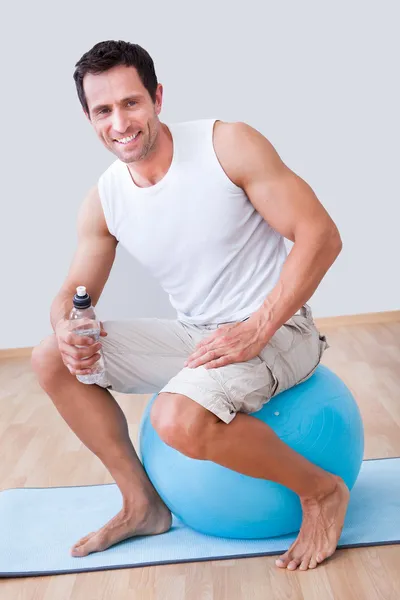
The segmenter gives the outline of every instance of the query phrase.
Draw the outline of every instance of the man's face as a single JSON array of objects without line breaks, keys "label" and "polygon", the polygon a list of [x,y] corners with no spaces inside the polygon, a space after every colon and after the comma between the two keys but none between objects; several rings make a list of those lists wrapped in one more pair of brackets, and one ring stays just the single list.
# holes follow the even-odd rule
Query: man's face
[{"label": "man's face", "polygon": [[134,67],[118,66],[100,74],[87,74],[84,78],[83,85],[89,109],[89,116],[92,124],[98,136],[104,145],[124,163],[131,163],[142,160],[148,155],[154,144],[157,137],[160,125],[158,115],[161,111],[163,86],[158,85],[156,93],[156,100],[154,104]]}]

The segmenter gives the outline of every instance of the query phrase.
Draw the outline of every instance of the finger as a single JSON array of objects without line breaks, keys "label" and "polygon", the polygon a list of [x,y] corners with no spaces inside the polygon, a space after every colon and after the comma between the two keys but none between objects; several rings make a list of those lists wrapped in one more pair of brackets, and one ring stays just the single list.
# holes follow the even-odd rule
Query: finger
[{"label": "finger", "polygon": [[216,352],[219,357],[227,352],[232,350],[231,344],[228,344],[228,341],[226,337],[220,337],[214,340],[213,342],[209,343],[191,354],[188,359],[188,362],[195,360],[202,357],[206,354],[210,352]]},{"label": "finger", "polygon": [[68,369],[72,375],[83,375],[90,374],[92,373],[92,369],[78,370],[77,370],[72,367],[68,365],[66,365]]},{"label": "finger", "polygon": [[188,360],[186,365],[190,368],[195,368],[204,364],[212,361],[217,359],[220,355],[218,354],[216,350],[212,350],[205,353],[194,360]]},{"label": "finger", "polygon": [[206,369],[218,368],[219,367],[225,366],[234,362],[235,362],[232,357],[227,356],[223,356],[219,358],[208,363],[204,365]]},{"label": "finger", "polygon": [[64,360],[64,364],[69,368],[71,367],[74,371],[81,370],[85,370],[93,366],[100,358],[100,354],[96,354],[91,357],[87,359],[78,361],[68,357]]},{"label": "finger", "polygon": [[197,359],[201,356],[205,354],[208,350],[207,348],[203,348],[196,351],[192,352],[187,359],[184,364],[185,366],[189,364],[192,361]]},{"label": "finger", "polygon": [[95,354],[89,358],[79,359],[75,359],[70,356],[66,355],[62,355],[62,359],[65,365],[69,365],[75,369],[83,369],[90,368],[96,363],[97,363],[100,358],[100,354]]},{"label": "finger", "polygon": [[224,354],[206,364],[204,368],[210,368],[225,366],[229,364],[237,363],[239,362],[243,362],[244,358],[243,354],[239,352],[231,353],[225,352]]},{"label": "finger", "polygon": [[72,359],[76,360],[80,357],[78,355],[78,351],[79,350],[74,347],[67,344],[60,343],[59,346],[60,353],[63,359],[64,363],[70,359]]},{"label": "finger", "polygon": [[87,346],[83,348],[77,348],[76,346],[72,346],[62,342],[59,345],[59,347],[61,354],[68,356],[76,360],[80,360],[91,357],[97,352],[101,349],[101,343],[97,343],[93,345]]},{"label": "finger", "polygon": [[61,353],[70,356],[75,359],[79,360],[78,359],[92,356],[96,352],[97,344],[83,347],[84,348],[79,348],[75,346],[59,341],[59,349]]},{"label": "finger", "polygon": [[70,373],[75,376],[78,375],[84,375],[93,373],[93,368],[89,369],[75,369],[72,367],[66,365]]},{"label": "finger", "polygon": [[65,337],[63,341],[67,344],[69,345],[80,346],[89,346],[94,344],[95,340],[90,337],[72,333],[74,332],[69,332]]},{"label": "finger", "polygon": [[93,373],[93,368],[90,369],[78,370],[75,371],[75,375],[84,375]]},{"label": "finger", "polygon": [[206,354],[207,350],[203,350],[205,351],[200,351],[196,352],[189,356],[187,360],[185,361],[184,366],[187,366],[193,362]]},{"label": "finger", "polygon": [[202,348],[210,344],[216,340],[216,338],[220,337],[221,333],[217,332],[213,334],[209,336],[208,336],[196,344],[195,348]]},{"label": "finger", "polygon": [[192,353],[185,362],[183,366],[186,366],[203,357],[207,354],[213,351],[213,349],[209,347],[206,347]]}]

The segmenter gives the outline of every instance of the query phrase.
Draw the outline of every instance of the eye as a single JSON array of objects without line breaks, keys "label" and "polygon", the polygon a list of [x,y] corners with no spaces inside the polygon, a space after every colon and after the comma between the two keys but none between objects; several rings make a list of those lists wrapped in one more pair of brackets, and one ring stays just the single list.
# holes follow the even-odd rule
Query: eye
[{"label": "eye", "polygon": [[98,114],[104,114],[106,110],[107,111],[110,109],[104,108],[103,110],[102,108],[99,112],[98,110]]},{"label": "eye", "polygon": [[130,101],[129,100],[127,104],[129,105],[133,105],[137,104],[137,102],[133,100]]}]

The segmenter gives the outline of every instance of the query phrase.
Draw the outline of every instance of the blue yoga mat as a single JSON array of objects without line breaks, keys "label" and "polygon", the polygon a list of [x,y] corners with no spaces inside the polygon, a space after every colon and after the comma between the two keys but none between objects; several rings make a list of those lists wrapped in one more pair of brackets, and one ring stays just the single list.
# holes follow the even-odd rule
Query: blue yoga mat
[{"label": "blue yoga mat", "polygon": [[[20,488],[5,490],[0,493],[0,577],[21,577],[137,567],[152,565],[280,554],[287,550],[297,535],[258,540],[235,540],[212,537],[194,532],[175,519],[170,531],[162,535],[128,539],[104,551],[79,558],[71,557],[69,553],[71,547],[82,537],[100,528],[122,508],[122,497],[116,484],[89,486],[49,488]],[[343,548],[400,543],[400,457],[368,460],[363,462],[359,477],[352,491],[344,527],[338,547]]]}]

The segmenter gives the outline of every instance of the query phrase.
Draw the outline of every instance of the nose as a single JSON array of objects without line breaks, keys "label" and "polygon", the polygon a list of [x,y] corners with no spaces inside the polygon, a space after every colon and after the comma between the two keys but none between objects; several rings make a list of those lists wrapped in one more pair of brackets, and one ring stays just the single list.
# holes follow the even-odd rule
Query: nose
[{"label": "nose", "polygon": [[122,134],[127,130],[129,126],[129,122],[123,111],[119,110],[115,110],[113,114],[112,115],[112,127],[115,131],[116,132]]}]

